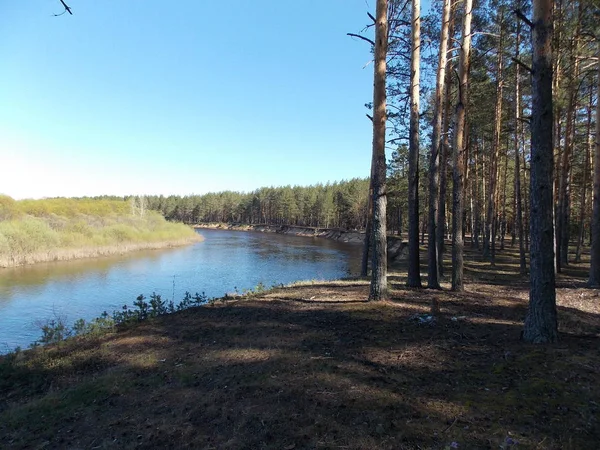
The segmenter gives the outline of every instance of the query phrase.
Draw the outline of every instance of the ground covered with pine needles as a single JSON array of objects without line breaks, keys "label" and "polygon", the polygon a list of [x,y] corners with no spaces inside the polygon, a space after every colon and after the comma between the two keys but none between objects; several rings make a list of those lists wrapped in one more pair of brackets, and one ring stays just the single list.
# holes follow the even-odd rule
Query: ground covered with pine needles
[{"label": "ground covered with pine needles", "polygon": [[[382,303],[367,303],[368,282],[363,280],[298,284],[249,298],[225,301],[164,316],[99,337],[79,337],[57,345],[0,357],[0,443],[7,448],[91,448],[338,449],[593,449],[600,443],[600,291],[586,289],[576,269],[560,277],[558,291],[560,343],[550,346],[526,345],[519,340],[528,297],[527,278],[516,275],[513,262],[490,268],[488,263],[473,260],[467,265],[468,282],[465,293],[406,288],[403,271],[391,273],[391,301]],[[440,300],[443,315],[432,322],[427,314],[433,296]]]}]

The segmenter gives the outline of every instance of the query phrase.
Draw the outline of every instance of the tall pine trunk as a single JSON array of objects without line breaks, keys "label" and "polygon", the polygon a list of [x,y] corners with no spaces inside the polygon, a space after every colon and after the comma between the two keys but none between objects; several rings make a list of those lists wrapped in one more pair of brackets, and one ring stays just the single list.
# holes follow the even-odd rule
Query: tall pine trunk
[{"label": "tall pine trunk", "polygon": [[[450,0],[444,0],[442,7],[442,22],[439,52],[434,109],[433,129],[429,173],[429,212],[428,235],[428,288],[440,289],[437,245],[438,221],[438,210],[440,201],[439,182],[439,166],[442,141],[441,137],[442,131],[443,107],[446,94],[446,73],[448,38],[450,11]],[[439,313],[439,305],[436,300],[432,302],[432,313]]]},{"label": "tall pine trunk", "polygon": [[479,186],[480,186],[479,177],[479,142],[476,140],[474,151],[474,177],[473,181],[474,217],[474,221],[472,237],[472,247],[479,250],[480,246],[481,217],[480,191]]},{"label": "tall pine trunk", "polygon": [[592,133],[592,112],[593,92],[592,85],[590,85],[590,95],[589,102],[587,106],[587,118],[586,127],[587,141],[584,164],[582,185],[581,188],[581,202],[579,214],[579,232],[578,236],[575,261],[578,263],[581,262],[581,255],[584,238],[584,228],[587,199],[587,192],[589,180],[589,174],[591,165],[590,162],[593,144]]},{"label": "tall pine trunk", "polygon": [[455,113],[455,120],[453,146],[453,203],[452,226],[452,291],[464,291],[464,266],[463,255],[464,251],[463,222],[464,201],[463,194],[464,162],[465,143],[464,134],[466,118],[465,110],[468,102],[468,72],[471,44],[472,0],[464,0],[464,10],[459,64],[459,93]]},{"label": "tall pine trunk", "polygon": [[[519,258],[520,274],[526,274],[526,262],[524,236],[523,215],[521,188],[521,167],[520,163],[521,159],[520,154],[522,127],[521,118],[522,114],[521,105],[520,82],[520,67],[517,63],[515,66],[515,121],[514,125],[515,131],[514,137],[515,153],[514,181],[515,201],[516,213],[514,227],[518,235],[519,245]],[[517,61],[520,56],[520,34],[521,24],[519,20],[517,24],[515,58]]]},{"label": "tall pine trunk", "polygon": [[531,182],[530,197],[531,261],[529,306],[524,326],[523,340],[533,343],[543,343],[556,342],[558,338],[555,284],[553,210],[553,169],[554,165],[553,152],[552,44],[552,0],[533,0],[533,23],[532,36],[533,50],[531,146]]},{"label": "tall pine trunk", "polygon": [[492,148],[490,159],[490,169],[487,210],[485,231],[484,246],[483,250],[484,256],[489,256],[491,264],[495,266],[496,240],[498,217],[498,204],[497,200],[498,194],[498,188],[500,139],[502,120],[503,72],[503,47],[504,37],[503,14],[500,12],[499,26],[500,24],[500,36],[497,57],[496,84],[496,94]]},{"label": "tall pine trunk", "polygon": [[[600,101],[597,100],[596,119],[596,137],[594,157],[594,179],[592,223],[591,230],[592,242],[590,256],[591,260],[589,282],[590,287],[600,288]],[[600,44],[599,42],[598,63],[598,94],[600,99]]]},{"label": "tall pine trunk", "polygon": [[386,62],[388,39],[387,0],[377,0],[376,11],[375,46],[373,118],[373,131],[372,184],[373,188],[372,199],[372,243],[373,247],[372,256],[372,273],[369,300],[377,301],[387,299],[388,295],[387,282],[387,244],[386,221],[387,196],[386,187],[386,158],[385,154],[386,114]]},{"label": "tall pine trunk", "polygon": [[408,205],[409,234],[408,239],[408,268],[407,287],[421,287],[419,243],[419,135],[420,55],[420,0],[412,0],[412,32],[410,96],[409,155]]},{"label": "tall pine trunk", "polygon": [[[446,65],[445,83],[446,95],[444,101],[444,107],[442,132],[443,132],[440,150],[440,173],[439,202],[437,220],[436,245],[437,249],[438,276],[442,277],[444,273],[443,257],[445,249],[446,221],[446,207],[447,187],[448,169],[447,164],[450,146],[449,141],[449,133],[451,109],[450,88],[452,81],[452,60],[448,57]],[[451,10],[450,13],[448,35],[450,40],[454,33],[454,19]]]}]

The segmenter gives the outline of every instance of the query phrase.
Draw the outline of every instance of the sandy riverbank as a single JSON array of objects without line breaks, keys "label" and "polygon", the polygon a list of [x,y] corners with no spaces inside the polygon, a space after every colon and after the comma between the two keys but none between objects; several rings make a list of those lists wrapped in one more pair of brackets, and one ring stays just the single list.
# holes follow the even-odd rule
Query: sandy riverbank
[{"label": "sandy riverbank", "polygon": [[[194,228],[201,229],[220,229],[242,231],[251,231],[283,234],[296,236],[315,237],[329,239],[341,242],[356,244],[362,244],[364,240],[364,232],[352,230],[346,230],[335,228],[327,228],[307,227],[283,225],[281,226],[258,224],[214,223],[204,223],[194,225]],[[407,243],[397,236],[388,236],[388,259],[393,261],[405,259],[407,255]]]}]

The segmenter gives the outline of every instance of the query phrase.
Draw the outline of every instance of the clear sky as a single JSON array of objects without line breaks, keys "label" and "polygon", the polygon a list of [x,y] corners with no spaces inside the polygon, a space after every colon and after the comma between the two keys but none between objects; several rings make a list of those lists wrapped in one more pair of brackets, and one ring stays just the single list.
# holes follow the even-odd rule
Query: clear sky
[{"label": "clear sky", "polygon": [[359,32],[368,21],[366,11],[374,12],[374,0],[235,0],[223,1],[181,0],[177,2],[150,0],[66,0],[75,15],[52,16],[63,11],[59,0],[1,1],[0,12],[0,192],[18,198],[64,196],[146,194],[196,194],[225,190],[249,191],[262,186],[318,183],[369,175],[372,130],[363,105],[372,98],[372,65],[365,66],[371,58],[368,43],[345,36],[347,32]]}]

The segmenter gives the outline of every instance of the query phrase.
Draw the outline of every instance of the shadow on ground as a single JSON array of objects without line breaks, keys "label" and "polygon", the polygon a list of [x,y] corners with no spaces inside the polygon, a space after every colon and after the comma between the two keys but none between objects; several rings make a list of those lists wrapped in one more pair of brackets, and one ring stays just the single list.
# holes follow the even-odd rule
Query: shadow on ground
[{"label": "shadow on ground", "polygon": [[[600,401],[600,318],[592,307],[581,306],[598,299],[589,290],[579,305],[560,306],[561,342],[555,346],[529,346],[518,341],[528,292],[520,287],[472,283],[464,294],[407,288],[393,281],[392,301],[378,304],[364,302],[369,290],[364,282],[349,282],[345,285],[314,285],[277,290],[258,298],[193,309],[139,324],[104,337],[74,339],[58,346],[12,355],[0,360],[0,433],[2,445],[11,448],[173,448],[289,449],[320,448],[444,449],[455,443],[461,448],[550,448],[571,449],[594,448],[600,440],[598,413]],[[429,324],[426,314],[433,295],[442,302],[443,317]]]}]

